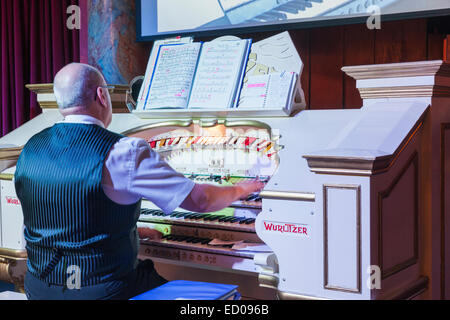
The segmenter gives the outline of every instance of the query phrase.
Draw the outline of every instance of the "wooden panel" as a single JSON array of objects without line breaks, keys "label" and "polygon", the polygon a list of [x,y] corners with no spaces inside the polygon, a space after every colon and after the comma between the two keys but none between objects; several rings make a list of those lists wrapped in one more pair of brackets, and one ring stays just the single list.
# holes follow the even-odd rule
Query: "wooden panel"
[{"label": "wooden panel", "polygon": [[379,64],[386,63],[391,63],[417,61],[426,60],[427,56],[427,22],[423,19],[418,20],[409,20],[389,22],[382,22],[381,29],[376,31],[375,46],[375,63]]},{"label": "wooden panel", "polygon": [[450,60],[450,35],[447,35],[446,40],[445,38],[444,53],[444,59],[449,62]]},{"label": "wooden panel", "polygon": [[297,50],[304,64],[304,69],[302,75],[301,82],[303,91],[304,91],[306,103],[309,110],[310,106],[310,34],[309,30],[294,30],[290,32],[290,33]]},{"label": "wooden panel", "polygon": [[[374,63],[375,31],[367,29],[366,25],[356,25],[352,26],[346,26],[344,29],[344,66],[349,66],[373,64]],[[363,102],[360,96],[360,94],[356,87],[356,80],[344,74],[344,82],[343,86],[344,92],[344,108],[360,108]]]},{"label": "wooden panel", "polygon": [[330,28],[320,28],[311,30],[310,80],[310,109],[336,109],[343,108],[343,73],[341,69],[343,66],[343,33],[344,27],[334,27]]},{"label": "wooden panel", "polygon": [[448,199],[450,199],[450,187],[448,181],[450,181],[450,124],[441,124],[441,194],[441,215],[440,219],[441,229],[441,299],[450,299],[450,245],[446,245],[450,243],[450,203]]},{"label": "wooden panel", "polygon": [[388,188],[378,194],[379,235],[378,242],[379,255],[378,260],[381,266],[383,279],[403,270],[416,263],[418,259],[418,156],[416,152],[405,164],[403,168]]},{"label": "wooden panel", "polygon": [[444,60],[443,52],[444,50],[444,38],[441,34],[437,33],[430,33],[429,35],[428,33],[427,43],[428,45],[427,60]]}]

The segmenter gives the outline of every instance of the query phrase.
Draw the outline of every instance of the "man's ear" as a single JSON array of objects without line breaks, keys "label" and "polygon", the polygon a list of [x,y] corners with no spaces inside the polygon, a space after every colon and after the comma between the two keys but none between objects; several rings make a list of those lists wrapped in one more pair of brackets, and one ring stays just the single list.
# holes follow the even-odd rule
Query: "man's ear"
[{"label": "man's ear", "polygon": [[104,89],[102,87],[98,87],[96,93],[100,103],[103,107],[107,107],[107,98]]}]

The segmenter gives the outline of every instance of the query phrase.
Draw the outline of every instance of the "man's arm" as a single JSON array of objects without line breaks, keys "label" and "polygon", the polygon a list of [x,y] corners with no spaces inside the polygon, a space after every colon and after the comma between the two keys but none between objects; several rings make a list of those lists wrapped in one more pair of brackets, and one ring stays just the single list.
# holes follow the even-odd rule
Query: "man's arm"
[{"label": "man's arm", "polygon": [[264,186],[263,182],[255,181],[241,183],[231,186],[224,187],[207,184],[196,184],[191,192],[185,200],[180,206],[183,209],[200,213],[215,212],[221,210],[230,206],[234,202],[240,199],[243,199],[255,192],[260,191]]}]

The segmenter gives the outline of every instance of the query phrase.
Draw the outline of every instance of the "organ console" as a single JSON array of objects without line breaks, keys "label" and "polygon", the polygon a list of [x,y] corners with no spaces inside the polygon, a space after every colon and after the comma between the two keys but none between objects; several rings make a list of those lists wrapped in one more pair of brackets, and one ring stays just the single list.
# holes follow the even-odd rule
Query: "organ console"
[{"label": "organ console", "polygon": [[[237,202],[217,213],[201,214],[180,209],[166,216],[154,204],[144,199],[138,226],[160,230],[164,236],[160,239],[141,239],[139,254],[140,259],[152,259],[161,275],[171,280],[180,279],[232,283],[236,284],[245,299],[390,299],[435,298],[449,282],[445,269],[450,257],[444,236],[446,212],[440,207],[447,190],[442,191],[449,155],[446,149],[447,126],[450,121],[450,65],[440,61],[422,62],[347,67],[342,70],[355,79],[364,102],[360,110],[304,110],[293,116],[264,116],[264,112],[255,112],[253,117],[235,115],[231,118],[209,113],[205,117],[187,113],[178,116],[140,117],[125,111],[126,87],[117,86],[112,93],[115,112],[109,129],[127,136],[143,138],[174,168],[196,182],[228,185],[247,179],[259,179],[265,183],[264,191]],[[0,139],[1,228],[0,279],[14,282],[20,287],[26,258],[22,230],[21,209],[15,193],[13,181],[14,167],[21,149],[31,136],[61,120],[50,84],[28,86],[37,94],[43,110],[41,115]]]}]

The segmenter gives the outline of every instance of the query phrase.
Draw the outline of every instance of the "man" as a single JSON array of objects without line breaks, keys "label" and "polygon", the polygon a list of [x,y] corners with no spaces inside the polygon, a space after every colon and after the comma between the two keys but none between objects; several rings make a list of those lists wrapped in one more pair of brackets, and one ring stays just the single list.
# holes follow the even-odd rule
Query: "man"
[{"label": "man", "polygon": [[[259,182],[244,183],[231,187],[220,187],[212,185],[198,185],[176,172],[155,153],[143,139],[125,137],[106,130],[112,119],[111,101],[105,80],[98,70],[88,65],[74,63],[63,68],[54,78],[54,90],[59,109],[65,120],[37,134],[26,144],[18,161],[15,177],[16,191],[23,207],[26,245],[28,256],[28,270],[25,281],[25,289],[29,299],[127,299],[167,282],[154,269],[151,260],[137,261],[138,237],[136,224],[139,216],[141,197],[153,202],[168,214],[178,207],[197,212],[214,212],[229,206],[233,202],[261,189],[263,185]],[[148,229],[139,230],[141,237],[154,237],[155,233]]]}]

